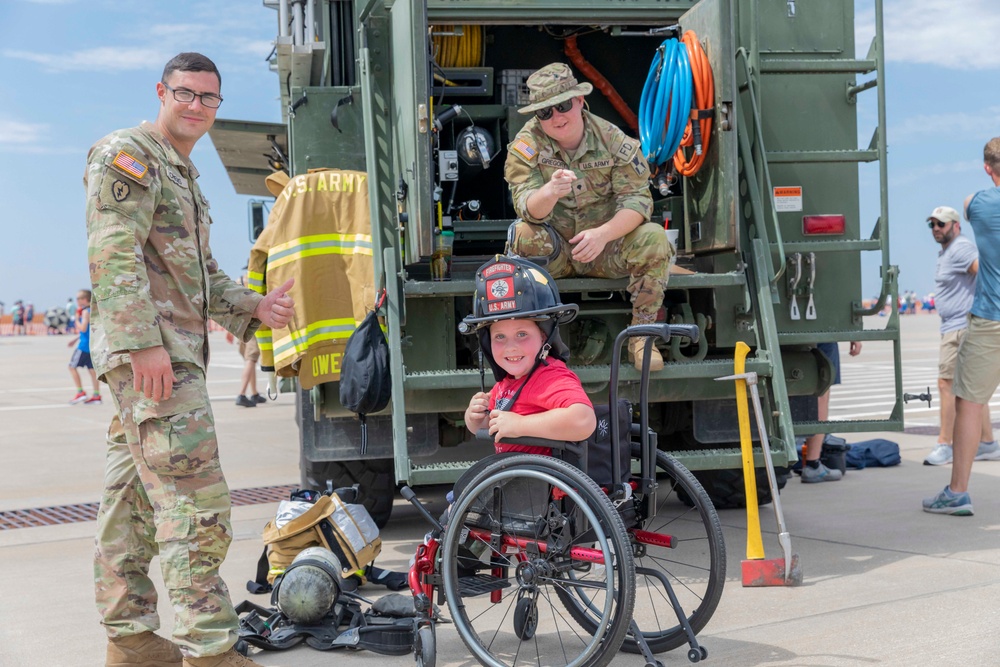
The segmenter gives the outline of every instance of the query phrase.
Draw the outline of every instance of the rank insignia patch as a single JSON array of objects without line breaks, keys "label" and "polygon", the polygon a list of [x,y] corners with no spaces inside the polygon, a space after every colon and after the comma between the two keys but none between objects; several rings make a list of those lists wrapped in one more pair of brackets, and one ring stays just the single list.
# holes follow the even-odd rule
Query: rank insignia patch
[{"label": "rank insignia patch", "polygon": [[116,180],[112,186],[112,192],[114,199],[118,202],[124,201],[128,196],[130,192],[130,188],[128,184],[120,180]]},{"label": "rank insignia patch", "polygon": [[121,169],[126,173],[140,179],[147,173],[147,166],[131,156],[124,151],[119,151],[112,163]]}]

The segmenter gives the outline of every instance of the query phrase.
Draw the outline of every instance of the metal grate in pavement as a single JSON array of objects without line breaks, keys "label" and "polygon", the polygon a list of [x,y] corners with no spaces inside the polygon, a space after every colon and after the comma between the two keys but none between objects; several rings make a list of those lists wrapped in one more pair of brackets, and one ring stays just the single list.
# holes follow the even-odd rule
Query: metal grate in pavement
[{"label": "metal grate in pavement", "polygon": [[[37,527],[91,521],[96,519],[99,507],[99,502],[4,511],[0,511],[0,531],[31,527]],[[288,498],[290,492],[296,489],[296,485],[285,485],[231,490],[232,506],[243,506],[275,502]]]}]

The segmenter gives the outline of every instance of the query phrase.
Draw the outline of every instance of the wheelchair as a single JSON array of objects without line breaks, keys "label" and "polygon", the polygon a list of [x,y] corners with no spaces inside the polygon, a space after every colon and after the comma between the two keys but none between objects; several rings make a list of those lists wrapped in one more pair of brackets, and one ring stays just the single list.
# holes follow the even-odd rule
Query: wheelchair
[{"label": "wheelchair", "polygon": [[[656,655],[688,644],[687,659],[697,663],[708,655],[695,638],[717,608],[725,582],[726,556],[720,521],[707,494],[691,473],[673,457],[657,448],[656,435],[648,426],[648,364],[641,371],[638,423],[632,424],[632,408],[616,397],[622,344],[630,337],[647,337],[645,360],[655,337],[685,336],[697,342],[698,327],[687,325],[635,325],[616,337],[608,402],[621,413],[599,421],[598,430],[607,427],[614,445],[609,452],[588,451],[587,444],[535,438],[506,439],[512,443],[552,447],[553,456],[508,453],[485,457],[460,478],[445,526],[433,518],[406,486],[401,492],[435,528],[418,548],[408,578],[418,619],[415,625],[414,652],[418,667],[433,667],[436,659],[436,604],[446,606],[462,640],[480,664],[496,667],[527,665],[563,667],[604,667],[620,651],[642,654],[646,667],[663,667]],[[610,456],[610,478],[597,482],[585,473],[594,456]],[[622,414],[629,433],[620,433]]]}]

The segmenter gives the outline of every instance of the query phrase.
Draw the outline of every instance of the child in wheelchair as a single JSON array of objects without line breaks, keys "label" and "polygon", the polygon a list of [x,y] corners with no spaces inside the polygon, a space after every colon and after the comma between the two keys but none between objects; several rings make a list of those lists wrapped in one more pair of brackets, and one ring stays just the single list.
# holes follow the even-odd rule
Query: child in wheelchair
[{"label": "child in wheelchair", "polygon": [[[408,575],[419,627],[433,641],[432,599],[446,600],[459,634],[481,664],[514,661],[523,653],[535,655],[526,662],[603,667],[619,649],[643,654],[647,665],[658,665],[652,655],[689,643],[692,662],[706,657],[694,636],[715,610],[725,577],[725,552],[719,520],[698,481],[672,457],[657,450],[655,436],[640,418],[638,442],[632,442],[632,406],[617,397],[617,363],[612,363],[609,406],[593,406],[578,377],[566,365],[570,352],[559,336],[558,326],[576,318],[579,306],[562,303],[554,281],[544,269],[526,260],[498,255],[477,270],[473,311],[458,328],[475,336],[497,382],[490,391],[476,392],[465,411],[466,427],[480,439],[491,438],[496,452],[471,466],[456,483],[443,516],[435,521],[408,487],[401,491],[435,528],[418,547]],[[614,343],[618,354],[628,336],[671,336],[652,327],[629,327]],[[640,619],[633,619],[634,604],[641,599],[646,607]],[[645,415],[645,389],[640,393],[641,415]]]},{"label": "child in wheelchair", "polygon": [[596,421],[594,409],[577,376],[566,367],[570,351],[560,338],[558,326],[574,319],[578,311],[576,304],[562,304],[554,281],[543,268],[525,260],[498,255],[477,271],[473,314],[463,319],[464,331],[478,336],[481,349],[498,383],[488,392],[476,392],[465,413],[465,423],[473,435],[485,427],[494,440],[497,454],[506,452],[550,454],[550,448],[506,443],[506,438],[537,437],[573,441],[584,441],[594,432]]}]

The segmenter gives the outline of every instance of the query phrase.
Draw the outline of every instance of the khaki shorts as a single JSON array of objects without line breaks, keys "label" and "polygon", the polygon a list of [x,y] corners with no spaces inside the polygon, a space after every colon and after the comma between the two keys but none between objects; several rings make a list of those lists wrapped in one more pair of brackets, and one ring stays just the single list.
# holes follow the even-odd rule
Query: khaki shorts
[{"label": "khaki shorts", "polygon": [[938,375],[939,379],[949,380],[953,380],[955,376],[955,371],[959,348],[968,330],[966,327],[961,329],[950,331],[941,335],[939,354],[939,370]]},{"label": "khaki shorts", "polygon": [[260,359],[260,352],[256,337],[252,337],[248,342],[239,341],[238,346],[238,350],[243,359],[256,362]]},{"label": "khaki shorts", "polygon": [[1000,384],[1000,322],[975,316],[971,316],[968,332],[959,348],[957,359],[954,387],[954,394],[964,400],[980,404],[987,404]]}]

